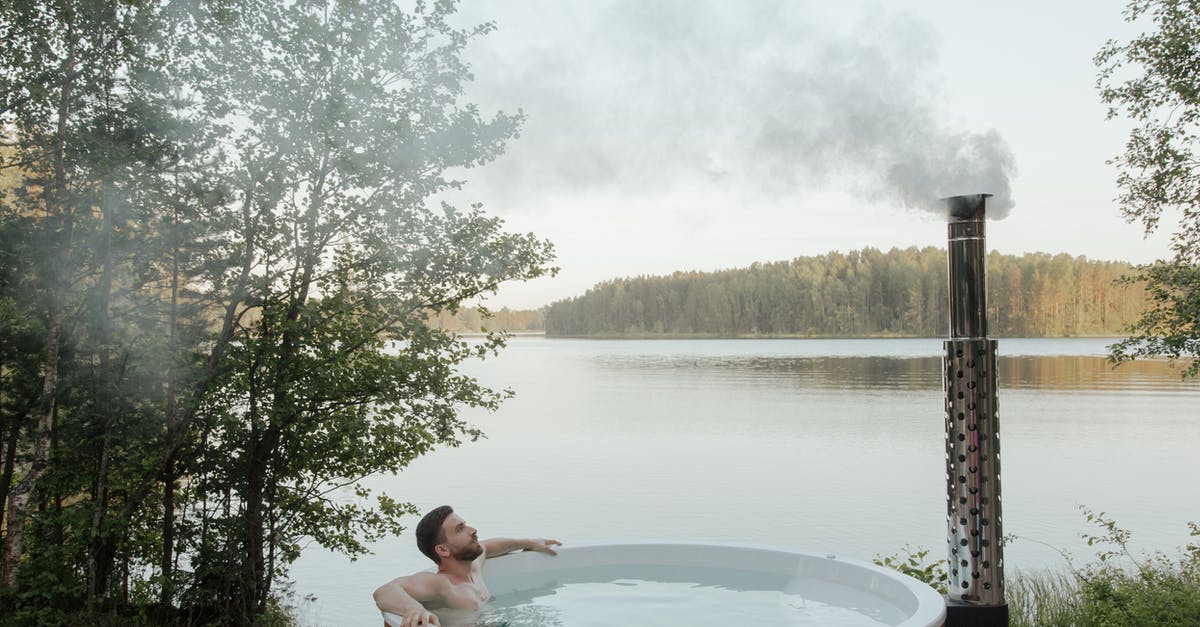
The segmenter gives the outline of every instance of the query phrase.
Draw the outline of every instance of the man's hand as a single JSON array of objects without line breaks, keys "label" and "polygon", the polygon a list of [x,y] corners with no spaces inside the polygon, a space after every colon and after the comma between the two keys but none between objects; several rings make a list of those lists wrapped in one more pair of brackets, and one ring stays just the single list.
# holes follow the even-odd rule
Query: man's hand
[{"label": "man's hand", "polygon": [[552,555],[558,555],[552,547],[561,546],[561,542],[551,539],[543,539],[539,538],[529,539],[492,538],[482,542],[485,549],[486,558],[496,557],[520,550],[540,552]]},{"label": "man's hand", "polygon": [[427,627],[431,625],[440,627],[440,622],[438,618],[434,613],[424,609],[409,612],[403,613],[403,619],[401,623],[401,627]]},{"label": "man's hand", "polygon": [[546,553],[552,555],[557,555],[557,552],[551,547],[563,545],[562,543],[553,539],[530,539],[525,549],[526,550]]}]

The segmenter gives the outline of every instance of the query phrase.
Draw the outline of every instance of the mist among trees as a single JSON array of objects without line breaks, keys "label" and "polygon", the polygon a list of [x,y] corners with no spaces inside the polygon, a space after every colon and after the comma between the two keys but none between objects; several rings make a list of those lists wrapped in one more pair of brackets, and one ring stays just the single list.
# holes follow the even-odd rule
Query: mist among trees
[{"label": "mist among trees", "polygon": [[495,159],[517,132],[521,115],[487,114],[461,99],[469,71],[460,58],[464,46],[492,26],[459,29],[447,23],[454,2],[419,3],[409,12],[386,0],[347,3],[322,0],[213,2],[60,0],[51,2],[5,2],[0,9],[0,119],[2,192],[0,203],[0,504],[3,516],[0,622],[66,624],[83,613],[108,622],[253,623],[277,615],[280,583],[305,544],[358,556],[372,539],[397,532],[411,506],[383,494],[371,499],[355,481],[369,474],[397,471],[418,456],[480,435],[459,417],[462,407],[493,408],[506,396],[458,373],[456,364],[498,351],[504,338],[494,333],[470,344],[426,323],[430,317],[496,291],[501,283],[549,273],[550,245],[530,235],[512,234],[477,206],[458,208],[437,202],[439,193],[462,186],[454,174]]}]

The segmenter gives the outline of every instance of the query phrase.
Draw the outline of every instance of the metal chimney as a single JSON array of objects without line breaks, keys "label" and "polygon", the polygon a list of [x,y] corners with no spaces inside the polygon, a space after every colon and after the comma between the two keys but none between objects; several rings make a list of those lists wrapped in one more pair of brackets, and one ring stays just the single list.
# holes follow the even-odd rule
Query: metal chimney
[{"label": "metal chimney", "polygon": [[949,584],[946,627],[1008,625],[1008,609],[1004,593],[997,382],[996,371],[996,341],[987,338],[985,203],[990,194],[947,197],[948,215],[949,339],[944,342],[943,370],[944,374]]}]

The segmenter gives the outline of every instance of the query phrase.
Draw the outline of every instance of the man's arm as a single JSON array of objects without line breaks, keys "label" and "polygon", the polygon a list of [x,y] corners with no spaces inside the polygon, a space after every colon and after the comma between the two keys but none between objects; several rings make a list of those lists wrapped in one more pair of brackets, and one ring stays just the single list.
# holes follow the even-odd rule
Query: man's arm
[{"label": "man's arm", "polygon": [[373,594],[377,607],[382,611],[403,615],[402,627],[440,625],[437,616],[425,608],[423,603],[440,600],[442,595],[442,589],[446,583],[444,579],[431,573],[417,573],[413,575],[398,578],[378,588]]},{"label": "man's arm", "polygon": [[556,555],[557,553],[552,547],[561,546],[561,542],[551,539],[522,539],[494,538],[480,542],[485,550],[485,558],[492,558],[519,550],[534,551]]}]

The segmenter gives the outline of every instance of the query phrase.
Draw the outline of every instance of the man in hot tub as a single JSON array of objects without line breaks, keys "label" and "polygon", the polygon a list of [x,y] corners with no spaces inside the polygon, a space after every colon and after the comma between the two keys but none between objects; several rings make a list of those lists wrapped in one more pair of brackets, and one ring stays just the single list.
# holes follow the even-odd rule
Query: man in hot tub
[{"label": "man in hot tub", "polygon": [[485,559],[521,550],[557,554],[553,547],[562,545],[555,539],[517,539],[495,538],[480,542],[475,528],[471,527],[449,506],[443,505],[428,512],[417,525],[415,535],[419,550],[437,564],[437,573],[424,571],[395,579],[374,591],[374,599],[380,611],[403,615],[400,627],[425,627],[441,623],[432,610],[447,608],[476,610],[492,598],[482,578],[481,567]]}]

